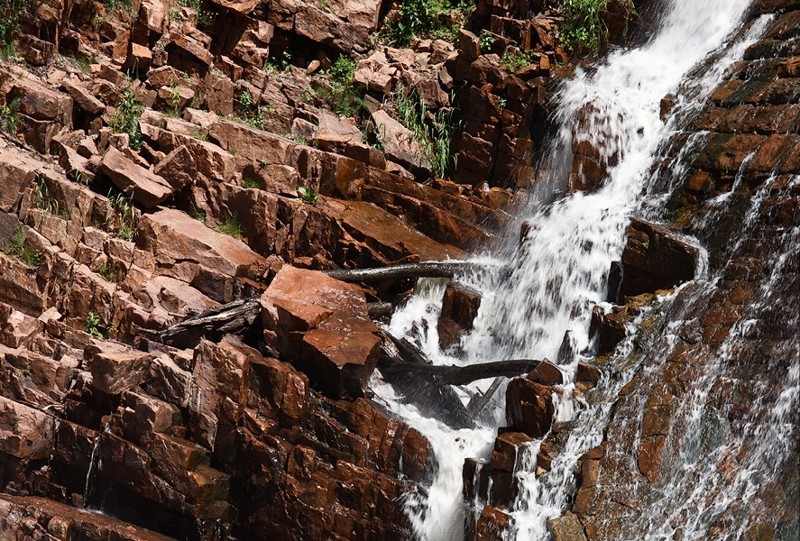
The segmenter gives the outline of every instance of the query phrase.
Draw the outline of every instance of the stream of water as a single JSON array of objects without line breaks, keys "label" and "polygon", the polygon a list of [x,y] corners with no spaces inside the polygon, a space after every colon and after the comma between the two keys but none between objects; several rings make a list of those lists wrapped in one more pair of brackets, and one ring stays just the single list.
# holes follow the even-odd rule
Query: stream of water
[{"label": "stream of water", "polygon": [[[664,195],[649,189],[657,174],[654,164],[664,155],[671,139],[688,116],[699,107],[725,71],[762,32],[767,19],[758,21],[746,32],[735,35],[751,0],[668,0],[658,32],[641,48],[615,51],[593,71],[579,70],[558,92],[555,120],[560,129],[541,168],[552,176],[538,181],[549,186],[563,186],[572,161],[572,143],[587,143],[600,152],[608,167],[602,187],[591,194],[573,193],[551,203],[533,200],[520,216],[529,226],[525,239],[519,240],[519,223],[507,233],[507,245],[487,258],[512,270],[508,273],[480,273],[460,279],[481,293],[482,303],[472,331],[463,338],[457,353],[440,350],[436,326],[445,284],[434,281],[421,284],[413,298],[395,314],[388,328],[395,336],[413,339],[435,364],[463,364],[515,358],[555,359],[568,331],[576,351],[589,351],[590,341],[588,330],[593,306],[606,304],[607,276],[611,262],[619,259],[624,245],[624,232],[631,216],[659,206]],[[560,361],[565,380],[556,413],[558,420],[574,422],[569,440],[546,475],[534,476],[537,441],[525,454],[516,471],[519,493],[510,510],[513,520],[507,538],[533,541],[548,538],[547,520],[562,515],[574,491],[573,469],[580,455],[600,443],[612,403],[627,379],[603,380],[591,404],[573,393],[575,371],[580,355]],[[376,376],[371,383],[379,400],[431,440],[438,464],[428,495],[409,494],[406,505],[417,538],[422,541],[455,541],[463,539],[465,506],[462,500],[462,469],[465,457],[487,458],[499,426],[505,426],[504,390],[496,394],[476,429],[453,430],[438,421],[423,416]],[[676,96],[668,119],[660,119],[660,99],[671,92]],[[676,179],[682,173],[682,151],[671,168]],[[485,380],[469,386],[470,391],[485,390],[491,382]],[[702,62],[707,62],[702,71],[685,81],[687,74]],[[694,146],[691,140],[684,147],[689,153]]]}]

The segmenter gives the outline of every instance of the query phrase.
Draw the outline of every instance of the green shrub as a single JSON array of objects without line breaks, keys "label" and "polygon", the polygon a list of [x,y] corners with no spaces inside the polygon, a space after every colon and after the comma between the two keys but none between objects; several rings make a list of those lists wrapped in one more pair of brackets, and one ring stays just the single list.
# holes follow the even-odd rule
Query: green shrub
[{"label": "green shrub", "polygon": [[506,70],[512,72],[514,72],[534,62],[535,60],[534,51],[530,50],[528,51],[508,50],[500,57],[500,66]]},{"label": "green shrub", "polygon": [[485,30],[483,30],[480,35],[479,38],[480,49],[482,53],[486,53],[490,52],[496,40],[495,36],[489,32]]},{"label": "green shrub", "polygon": [[17,130],[18,120],[18,113],[20,105],[20,101],[19,98],[15,98],[7,103],[0,107],[0,130],[9,134],[15,134]]},{"label": "green shrub", "polygon": [[133,0],[105,0],[105,4],[107,13],[112,15],[121,12],[125,12],[131,15],[133,14],[134,7]]},{"label": "green shrub", "polygon": [[561,0],[561,6],[565,19],[560,28],[560,33],[564,46],[571,50],[579,50],[594,51],[599,49],[605,29],[600,17],[601,12],[607,0]]},{"label": "green shrub", "polygon": [[242,180],[242,184],[244,188],[253,189],[263,189],[263,186],[260,180],[250,176],[244,176]]},{"label": "green shrub", "polygon": [[85,329],[87,333],[94,337],[100,338],[104,337],[102,332],[97,328],[101,323],[101,318],[93,311],[89,311],[85,319],[84,324]]},{"label": "green shrub", "polygon": [[357,117],[364,109],[364,102],[362,96],[358,91],[354,78],[356,67],[356,61],[345,55],[340,55],[330,68],[323,74],[326,82],[314,84],[315,94],[326,103],[331,110],[344,117]]},{"label": "green shrub", "polygon": [[13,39],[19,27],[19,14],[25,4],[25,0],[0,0],[0,45],[5,46],[11,45],[11,51],[13,51]]},{"label": "green shrub", "polygon": [[194,206],[192,206],[189,213],[191,217],[205,224],[207,217],[205,212],[199,209]]},{"label": "green shrub", "polygon": [[217,231],[223,234],[225,234],[233,237],[239,239],[242,237],[242,233],[241,226],[238,221],[238,219],[234,214],[218,226]]},{"label": "green shrub", "polygon": [[41,252],[32,248],[28,243],[21,225],[18,225],[14,232],[6,249],[6,253],[19,259],[29,267],[33,269],[38,268],[41,262]]},{"label": "green shrub", "polygon": [[198,26],[205,29],[213,24],[217,15],[212,11],[210,11],[203,8],[202,0],[177,0],[178,4],[183,7],[187,7],[193,9],[198,15]]},{"label": "green shrub", "polygon": [[453,41],[474,5],[458,0],[407,0],[401,3],[399,17],[385,26],[381,35],[390,46],[405,46],[413,37],[428,38],[438,38]]},{"label": "green shrub", "polygon": [[460,126],[460,122],[454,117],[454,110],[439,109],[430,119],[428,117],[426,104],[416,91],[406,91],[402,86],[393,94],[392,103],[400,120],[413,134],[415,138],[422,148],[434,174],[439,177],[443,177],[450,166],[456,164],[451,152],[451,144],[452,136]]},{"label": "green shrub", "polygon": [[142,134],[139,125],[139,119],[144,110],[143,104],[137,100],[134,92],[130,89],[125,89],[122,94],[122,99],[110,121],[110,126],[115,133],[128,133],[131,149],[136,150],[141,149],[142,139]]},{"label": "green shrub", "polygon": [[288,49],[284,49],[280,56],[269,57],[266,63],[265,68],[270,71],[277,72],[282,72],[287,70],[291,64],[291,60],[292,58],[291,53]]}]

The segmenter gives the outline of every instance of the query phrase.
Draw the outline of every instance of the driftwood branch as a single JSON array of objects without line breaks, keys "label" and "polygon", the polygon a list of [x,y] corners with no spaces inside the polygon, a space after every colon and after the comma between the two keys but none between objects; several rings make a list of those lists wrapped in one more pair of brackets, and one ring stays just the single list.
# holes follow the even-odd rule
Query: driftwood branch
[{"label": "driftwood branch", "polygon": [[455,275],[473,270],[483,269],[487,265],[464,261],[439,261],[437,262],[426,262],[405,264],[369,269],[342,269],[327,271],[328,276],[347,282],[377,282],[394,279],[423,278],[451,278]]},{"label": "driftwood branch", "polygon": [[155,334],[154,338],[163,343],[188,345],[198,342],[201,337],[211,332],[228,333],[234,333],[249,328],[258,316],[261,309],[258,297],[239,300],[203,311]]}]

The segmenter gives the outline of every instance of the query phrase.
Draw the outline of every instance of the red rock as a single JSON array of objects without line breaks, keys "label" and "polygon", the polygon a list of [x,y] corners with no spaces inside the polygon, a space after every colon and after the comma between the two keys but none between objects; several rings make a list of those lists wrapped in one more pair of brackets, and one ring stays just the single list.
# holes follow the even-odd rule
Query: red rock
[{"label": "red rock", "polygon": [[500,509],[488,505],[483,508],[481,516],[477,519],[475,541],[499,541],[504,539],[504,532],[510,527],[511,517]]},{"label": "red rock", "polygon": [[513,432],[505,432],[497,436],[495,442],[494,449],[491,456],[491,465],[493,469],[509,472],[513,472],[519,455],[525,445],[535,440],[523,433]]},{"label": "red rock", "polygon": [[657,479],[661,467],[664,448],[666,441],[666,436],[661,435],[642,438],[637,453],[637,466],[642,475],[651,483]]},{"label": "red rock", "polygon": [[596,386],[600,379],[601,375],[600,369],[593,365],[581,362],[579,361],[576,374],[576,382],[590,384],[592,387]]},{"label": "red rock", "polygon": [[31,78],[26,78],[21,80],[15,79],[8,94],[7,101],[19,99],[19,113],[37,120],[54,121],[65,127],[71,126],[73,101],[68,95],[52,90]]},{"label": "red rock", "polygon": [[302,270],[287,265],[280,270],[262,298],[262,317],[266,329],[277,332],[276,347],[282,355],[310,377],[313,383],[327,394],[336,398],[344,395],[357,396],[362,394],[369,376],[376,365],[379,345],[378,330],[369,318],[364,292],[356,286],[337,281],[319,272]]},{"label": "red rock", "polygon": [[112,147],[108,149],[100,164],[99,170],[104,174],[109,177],[112,182],[125,193],[132,193],[134,200],[148,208],[153,208],[172,195],[172,188],[164,179],[131,161],[122,153]]},{"label": "red rock", "polygon": [[480,295],[476,291],[457,283],[450,283],[445,291],[440,316],[437,324],[439,335],[440,347],[447,348],[457,343],[462,333],[471,330],[481,301]]},{"label": "red rock", "polygon": [[593,308],[590,329],[590,336],[597,339],[598,355],[605,355],[614,351],[616,347],[626,336],[627,332],[625,326],[625,321],[619,314],[613,313],[604,314],[601,308],[597,306]]},{"label": "red rock", "polygon": [[372,113],[372,118],[381,139],[384,143],[386,156],[402,165],[422,174],[428,174],[430,170],[430,165],[422,147],[410,130],[391,117],[384,110],[379,110]]},{"label": "red rock", "polygon": [[53,444],[54,428],[54,418],[43,412],[7,398],[0,396],[0,451],[13,457],[29,460],[46,459],[49,455]]},{"label": "red rock", "polygon": [[[152,531],[123,522],[107,515],[73,507],[44,498],[28,496],[24,497],[0,494],[0,530],[16,539],[43,539],[62,541],[79,537],[88,541],[101,541],[107,539],[114,539],[120,541],[174,541],[173,539]],[[44,530],[42,524],[48,525],[43,537],[32,537],[32,533]]]},{"label": "red rock", "polygon": [[[231,295],[232,291],[226,294],[224,288],[232,288],[235,278],[254,275],[263,263],[263,258],[254,252],[242,241],[213,230],[182,212],[172,209],[165,209],[145,216],[141,220],[136,242],[140,248],[151,252],[155,259],[156,266],[162,269],[164,274],[191,284],[203,293],[220,302],[228,302],[224,298]],[[206,282],[206,276],[217,276],[210,282]],[[224,286],[221,292],[219,286]]]},{"label": "red rock", "polygon": [[131,389],[142,383],[147,376],[151,359],[149,354],[134,350],[122,344],[109,341],[100,342],[95,340],[85,350],[84,355],[88,368],[92,375],[92,386],[108,394],[119,394],[126,390]]},{"label": "red rock", "polygon": [[548,520],[548,528],[553,536],[554,541],[586,541],[586,537],[582,526],[576,515],[568,511],[566,514],[558,518]]},{"label": "red rock", "polygon": [[559,385],[563,383],[563,375],[560,369],[555,365],[546,360],[544,360],[527,374],[527,379],[541,385],[551,386],[554,385]]},{"label": "red rock", "polygon": [[629,238],[622,255],[623,275],[620,291],[621,296],[635,296],[642,293],[654,292],[660,289],[669,289],[685,281],[693,279],[699,256],[699,249],[682,240],[667,228],[638,219],[633,219],[626,232]]},{"label": "red rock", "polygon": [[550,429],[555,411],[552,399],[552,391],[550,387],[544,386],[524,378],[515,378],[509,382],[506,397],[506,414],[511,427],[524,433],[533,438],[542,438]]}]

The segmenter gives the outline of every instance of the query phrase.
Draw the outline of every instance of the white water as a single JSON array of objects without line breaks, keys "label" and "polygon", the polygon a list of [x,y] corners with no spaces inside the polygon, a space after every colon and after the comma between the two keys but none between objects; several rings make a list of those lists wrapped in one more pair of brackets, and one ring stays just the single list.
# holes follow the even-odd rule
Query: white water
[{"label": "white water", "polygon": [[[640,49],[617,51],[592,73],[580,71],[560,91],[556,119],[561,128],[544,169],[557,176],[544,181],[550,185],[563,185],[566,179],[558,177],[570,169],[572,140],[587,141],[601,150],[609,163],[618,155],[618,163],[609,169],[602,188],[591,194],[576,193],[543,208],[536,200],[524,214],[532,226],[522,245],[516,246],[517,231],[508,232],[509,244],[500,258],[512,269],[510,276],[497,273],[468,277],[469,283],[481,292],[482,302],[473,332],[462,339],[463,354],[455,358],[439,351],[436,323],[444,287],[430,283],[395,315],[388,329],[395,335],[413,338],[436,364],[459,364],[508,358],[555,358],[566,332],[570,330],[580,352],[589,346],[588,328],[592,307],[605,301],[607,274],[612,261],[619,259],[624,241],[624,230],[632,214],[644,205],[652,167],[679,124],[677,119],[698,108],[697,96],[706,96],[724,71],[743,51],[753,37],[731,44],[700,77],[692,77],[692,86],[679,86],[688,71],[722,45],[739,24],[750,0],[671,0],[658,35]],[[465,457],[486,457],[504,420],[502,393],[489,405],[492,410],[483,428],[456,431],[421,415],[415,408],[402,404],[390,387],[375,379],[372,385],[385,404],[431,440],[439,466],[427,497],[409,494],[408,507],[416,537],[425,541],[462,540],[464,519],[461,473]],[[576,421],[565,449],[555,458],[550,472],[537,478],[533,473],[538,442],[532,446],[517,473],[521,494],[512,506],[513,528],[507,537],[525,540],[548,539],[546,520],[561,515],[573,491],[573,468],[580,454],[599,443],[614,396],[625,381],[607,382],[592,406],[572,394],[576,358],[561,367],[565,375],[565,399],[559,402],[558,419]],[[671,117],[665,123],[659,119],[659,99],[670,92],[678,94]],[[470,387],[486,389],[488,381]]]}]

